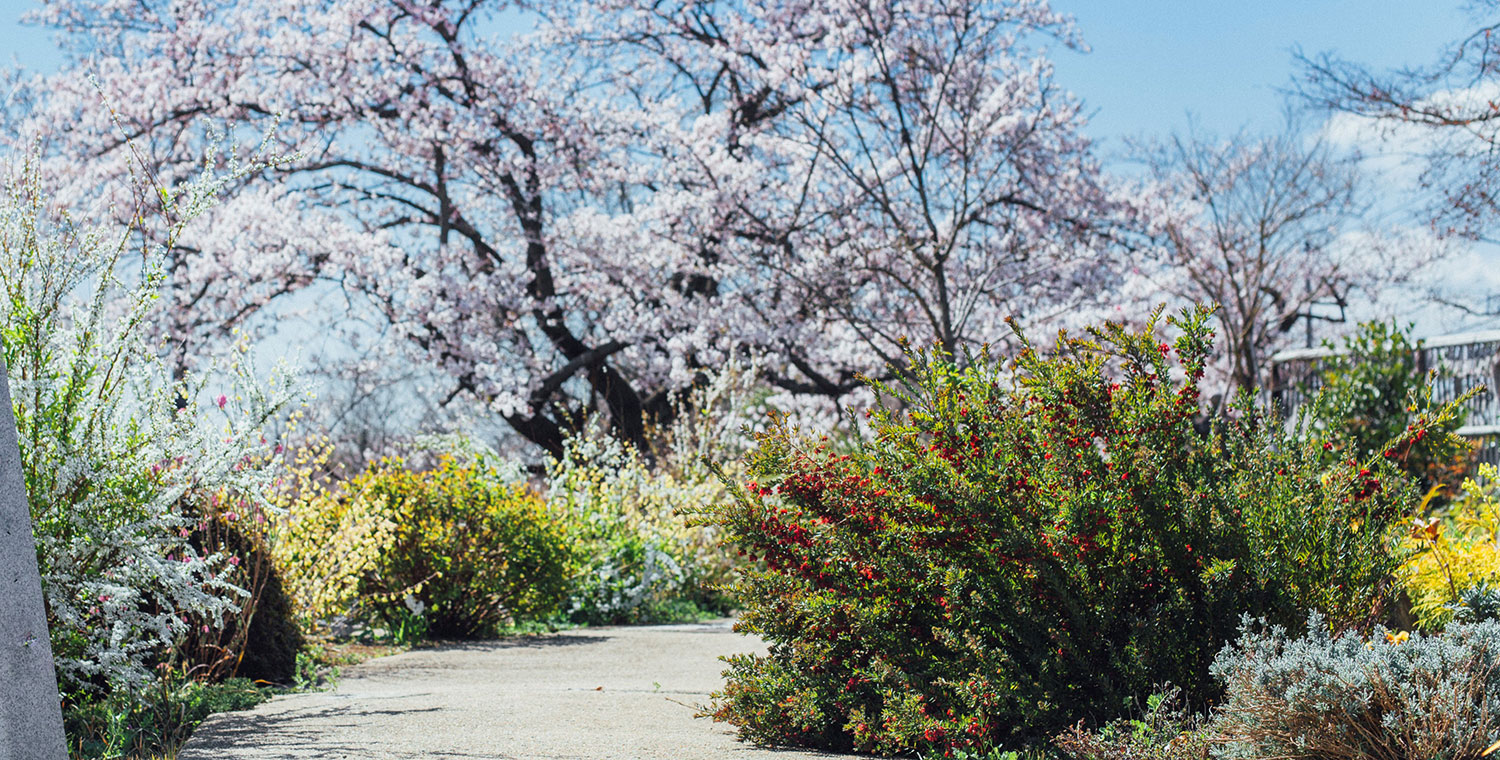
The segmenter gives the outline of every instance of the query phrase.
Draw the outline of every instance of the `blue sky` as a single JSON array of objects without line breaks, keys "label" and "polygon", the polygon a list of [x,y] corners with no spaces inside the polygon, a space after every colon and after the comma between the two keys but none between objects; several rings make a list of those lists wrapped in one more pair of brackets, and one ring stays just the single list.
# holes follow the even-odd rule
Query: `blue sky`
[{"label": "blue sky", "polygon": [[1187,127],[1189,112],[1203,129],[1222,134],[1246,125],[1254,129],[1273,129],[1279,124],[1282,98],[1277,89],[1287,86],[1294,71],[1291,49],[1299,45],[1307,52],[1333,51],[1347,58],[1381,67],[1431,64],[1445,46],[1475,28],[1456,0],[1253,0],[1245,3],[1208,0],[1058,0],[1056,8],[1073,14],[1092,52],[1082,55],[1054,53],[1058,82],[1082,97],[1094,115],[1089,132],[1096,138],[1153,134]]},{"label": "blue sky", "polygon": [[20,24],[18,19],[24,11],[39,6],[32,0],[0,0],[0,36],[0,62],[7,65],[18,63],[29,69],[51,70],[60,65],[62,58],[52,41],[50,31]]},{"label": "blue sky", "polygon": [[[1271,130],[1278,124],[1282,100],[1276,89],[1286,86],[1293,72],[1291,49],[1298,44],[1310,52],[1330,50],[1359,61],[1383,67],[1430,63],[1444,46],[1474,27],[1455,0],[1268,0],[1229,2],[1218,0],[1055,0],[1056,9],[1073,14],[1092,53],[1054,52],[1058,83],[1082,97],[1093,116],[1089,134],[1108,143],[1121,136],[1141,136],[1186,128],[1189,112],[1202,129],[1225,134],[1242,126]],[[48,31],[16,23],[23,10],[36,5],[35,0],[0,0],[0,60],[46,71],[61,62]]]}]

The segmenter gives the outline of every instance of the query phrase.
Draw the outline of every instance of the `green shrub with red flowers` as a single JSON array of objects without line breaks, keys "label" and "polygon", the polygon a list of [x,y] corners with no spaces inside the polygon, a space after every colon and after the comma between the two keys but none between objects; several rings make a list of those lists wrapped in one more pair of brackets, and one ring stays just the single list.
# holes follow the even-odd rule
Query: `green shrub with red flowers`
[{"label": "green shrub with red flowers", "polygon": [[[1467,411],[1460,406],[1446,423],[1428,428],[1427,435],[1405,436],[1409,425],[1416,425],[1441,376],[1441,367],[1425,371],[1418,359],[1424,342],[1411,339],[1411,326],[1402,328],[1392,323],[1364,322],[1337,347],[1325,340],[1324,347],[1337,352],[1318,361],[1312,383],[1302,388],[1302,393],[1316,393],[1307,409],[1312,427],[1339,430],[1347,446],[1329,451],[1331,457],[1382,455],[1391,459],[1421,485],[1421,489],[1441,488],[1428,507],[1442,506],[1458,495],[1475,457],[1474,446],[1453,434],[1464,424]],[[1403,441],[1402,445],[1390,446],[1391,441]]]},{"label": "green shrub with red flowers", "polygon": [[1210,348],[1209,311],[1201,308],[1164,321],[1175,342],[1158,343],[1159,311],[1143,331],[1108,325],[1042,353],[1017,333],[1022,347],[1014,359],[916,353],[909,377],[897,387],[881,386],[862,441],[846,454],[779,423],[761,438],[747,465],[752,479],[708,516],[754,562],[732,589],[744,606],[739,628],[765,637],[770,654],[730,658],[725,689],[715,695],[714,715],[754,741],[890,754],[914,752],[965,756],[1040,742],[1081,721],[1099,726],[1167,682],[1198,708],[1218,692],[1209,667],[1245,613],[1292,626],[1319,609],[1334,628],[1368,628],[1378,618],[1400,560],[1390,528],[1413,512],[1413,487],[1387,459],[1325,461],[1335,444],[1287,428],[1242,398],[1228,418],[1200,420],[1198,386]]}]

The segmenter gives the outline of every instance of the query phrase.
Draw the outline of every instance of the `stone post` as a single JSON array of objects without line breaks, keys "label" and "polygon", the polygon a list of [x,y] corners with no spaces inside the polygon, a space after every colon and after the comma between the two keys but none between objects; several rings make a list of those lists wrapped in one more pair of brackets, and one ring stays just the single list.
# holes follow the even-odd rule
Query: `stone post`
[{"label": "stone post", "polygon": [[0,359],[0,760],[67,760],[57,684],[49,638],[27,494],[20,461],[17,435],[5,364]]}]

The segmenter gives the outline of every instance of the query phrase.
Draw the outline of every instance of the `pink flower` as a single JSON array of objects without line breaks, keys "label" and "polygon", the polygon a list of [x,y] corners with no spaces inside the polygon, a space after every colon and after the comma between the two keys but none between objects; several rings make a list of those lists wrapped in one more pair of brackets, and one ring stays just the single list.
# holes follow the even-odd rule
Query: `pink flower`
[{"label": "pink flower", "polygon": [[231,556],[229,559],[229,563],[236,566],[239,564],[240,560],[238,556]]},{"label": "pink flower", "polygon": [[227,396],[220,394],[216,400],[217,406],[221,409],[225,408],[227,401]]}]

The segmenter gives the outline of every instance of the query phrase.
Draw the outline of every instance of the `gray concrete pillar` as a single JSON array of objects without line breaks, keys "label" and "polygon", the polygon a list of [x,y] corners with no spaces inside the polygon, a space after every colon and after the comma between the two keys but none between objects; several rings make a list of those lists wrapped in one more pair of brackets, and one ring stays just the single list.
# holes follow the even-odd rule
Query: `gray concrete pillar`
[{"label": "gray concrete pillar", "polygon": [[66,760],[67,756],[56,677],[51,651],[29,508],[19,454],[17,432],[4,362],[0,359],[0,760]]}]

